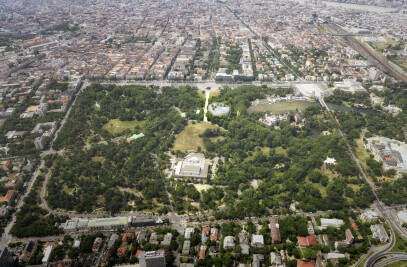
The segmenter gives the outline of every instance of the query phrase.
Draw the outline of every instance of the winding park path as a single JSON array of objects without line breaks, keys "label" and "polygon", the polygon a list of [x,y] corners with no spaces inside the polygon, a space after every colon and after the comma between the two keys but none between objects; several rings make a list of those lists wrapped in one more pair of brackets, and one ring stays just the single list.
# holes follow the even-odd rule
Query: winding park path
[{"label": "winding park path", "polygon": [[210,92],[208,91],[206,91],[205,94],[206,97],[205,98],[204,114],[204,118],[203,120],[204,122],[208,122],[207,118],[207,114],[209,101]]},{"label": "winding park path", "polygon": [[[407,239],[407,233],[403,227],[394,219],[394,214],[388,211],[383,203],[379,199],[376,194],[376,187],[368,178],[349,144],[347,146],[349,154],[359,169],[362,177],[372,189],[373,193],[377,200],[375,204],[382,215],[387,224],[390,228],[391,236],[390,242],[383,247],[372,249],[373,255],[368,256],[365,266],[369,267],[374,266],[383,266],[383,263],[390,263],[390,262],[407,260],[407,253],[401,253],[389,252],[393,249],[395,242],[395,230],[402,237]],[[0,240],[0,246],[6,246],[9,242],[13,241],[30,240],[28,239],[19,239],[11,237],[9,233],[16,220],[16,214],[21,208],[24,203],[24,199],[28,196],[37,178],[41,173],[41,170],[45,165],[44,157],[49,154],[56,153],[62,155],[66,150],[56,151],[52,149],[52,143],[57,137],[60,131],[63,127],[72,109],[76,102],[77,96],[73,102],[61,123],[59,128],[52,140],[50,146],[51,148],[41,153],[41,158],[40,163],[34,172],[32,178],[28,183],[27,189],[25,193],[17,204],[10,223],[6,226],[5,231]],[[45,175],[44,183],[42,183],[40,192],[41,206],[51,214],[60,215],[65,215],[70,217],[92,218],[115,216],[131,216],[129,215],[144,216],[140,213],[121,213],[117,214],[99,213],[94,213],[82,214],[70,212],[54,210],[49,207],[46,201],[46,186],[52,171],[50,169]],[[205,216],[210,216],[211,213],[200,214],[191,216],[185,215],[180,215],[176,213],[171,205],[169,205],[170,211],[169,216],[162,216],[162,218],[168,218],[178,230],[182,230],[188,217],[192,218],[205,220]],[[216,90],[224,85],[218,84],[212,87],[213,84],[208,84],[200,83],[199,89],[205,90],[204,122],[207,122],[207,116],[210,92]],[[338,134],[342,137],[346,137],[340,129],[340,124],[322,98],[321,97],[320,102],[327,110],[332,118],[337,123],[337,127]],[[34,239],[52,240],[55,236],[51,237],[36,238]],[[86,80],[81,89],[76,96],[89,84]],[[304,216],[314,216],[315,214],[304,214]],[[384,260],[376,264],[377,261],[384,258]],[[119,85],[123,85],[127,83],[115,83]],[[177,86],[176,82],[170,85]],[[149,85],[155,85],[154,81]],[[145,85],[149,83],[139,83]]]}]

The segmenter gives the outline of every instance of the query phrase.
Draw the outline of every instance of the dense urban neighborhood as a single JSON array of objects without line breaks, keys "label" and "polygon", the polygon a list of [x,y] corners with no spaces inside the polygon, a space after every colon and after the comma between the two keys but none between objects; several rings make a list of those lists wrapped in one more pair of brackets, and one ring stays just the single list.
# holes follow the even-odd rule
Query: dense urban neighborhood
[{"label": "dense urban neighborhood", "polygon": [[274,0],[112,0],[2,0],[0,7],[0,266],[128,266],[151,267],[233,266],[246,267],[407,266],[407,2],[399,0]]}]

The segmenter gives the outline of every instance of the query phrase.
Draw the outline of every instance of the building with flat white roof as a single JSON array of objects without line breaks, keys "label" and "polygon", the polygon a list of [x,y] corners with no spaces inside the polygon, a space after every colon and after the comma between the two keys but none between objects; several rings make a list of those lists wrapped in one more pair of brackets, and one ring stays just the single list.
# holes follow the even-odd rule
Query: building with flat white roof
[{"label": "building with flat white roof", "polygon": [[378,240],[382,243],[388,242],[389,238],[389,237],[383,225],[381,224],[377,224],[375,225],[371,225],[370,228],[371,229],[373,238],[377,239]]},{"label": "building with flat white roof", "polygon": [[264,239],[263,235],[254,235],[253,234],[252,239],[251,245],[254,247],[258,248],[262,248],[264,245]]},{"label": "building with flat white roof", "polygon": [[188,239],[189,239],[194,232],[194,228],[190,227],[189,227],[185,229],[185,238]]},{"label": "building with flat white roof", "polygon": [[321,227],[325,227],[332,226],[337,228],[341,227],[344,223],[343,220],[339,219],[333,219],[321,218]]},{"label": "building with flat white roof", "polygon": [[207,178],[209,164],[206,163],[203,154],[196,153],[192,153],[187,156],[184,160],[178,162],[176,166],[175,173],[175,178],[192,178],[203,179]]},{"label": "building with flat white roof", "polygon": [[150,252],[141,251],[139,254],[139,259],[140,267],[166,267],[165,254],[166,253],[162,250],[158,250],[160,251],[148,251]]},{"label": "building with flat white roof", "polygon": [[43,263],[47,263],[48,262],[52,251],[54,247],[54,246],[51,245],[46,247],[44,252],[44,256],[42,260]]},{"label": "building with flat white roof", "polygon": [[407,212],[405,211],[401,211],[397,213],[397,217],[404,223],[407,223]]},{"label": "building with flat white roof", "polygon": [[345,79],[341,82],[335,82],[334,84],[335,88],[340,90],[354,94],[357,93],[367,93],[367,91],[361,84],[361,83],[353,79]]},{"label": "building with flat white roof", "polygon": [[310,98],[318,98],[323,97],[329,95],[329,90],[325,85],[318,83],[305,83],[301,84],[295,84],[294,87],[295,88],[305,97]]}]

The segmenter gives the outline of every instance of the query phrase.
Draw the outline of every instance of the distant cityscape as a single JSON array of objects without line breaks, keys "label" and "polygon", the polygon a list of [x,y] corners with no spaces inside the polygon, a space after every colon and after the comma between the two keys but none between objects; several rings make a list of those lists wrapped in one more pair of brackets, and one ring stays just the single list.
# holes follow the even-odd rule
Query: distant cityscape
[{"label": "distant cityscape", "polygon": [[137,267],[192,266],[284,267],[403,266],[407,259],[407,2],[400,0],[124,0],[1,0],[0,8],[0,266],[133,266]]}]

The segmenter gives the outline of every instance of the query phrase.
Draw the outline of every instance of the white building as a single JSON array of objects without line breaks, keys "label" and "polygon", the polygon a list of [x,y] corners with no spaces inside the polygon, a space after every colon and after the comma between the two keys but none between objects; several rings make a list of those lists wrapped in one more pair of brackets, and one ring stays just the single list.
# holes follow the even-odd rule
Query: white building
[{"label": "white building", "polygon": [[186,228],[185,231],[185,237],[186,239],[190,239],[192,234],[194,233],[194,228],[190,227],[188,228]]},{"label": "white building", "polygon": [[375,225],[371,225],[370,228],[372,232],[372,236],[376,239],[380,241],[382,243],[388,242],[389,238],[389,237],[383,225],[381,224],[377,224]]},{"label": "white building", "polygon": [[260,248],[264,247],[264,239],[262,235],[254,235],[252,236],[252,240],[251,244],[253,247]]},{"label": "white building", "polygon": [[223,246],[225,250],[230,251],[234,250],[235,248],[235,238],[232,236],[226,236],[224,239]]},{"label": "white building", "polygon": [[331,219],[321,218],[321,227],[325,227],[332,226],[337,228],[341,227],[344,223],[343,220],[337,219]]},{"label": "white building", "polygon": [[54,247],[55,246],[50,245],[46,247],[44,252],[44,256],[42,260],[42,261],[44,264],[48,262],[52,251]]}]

